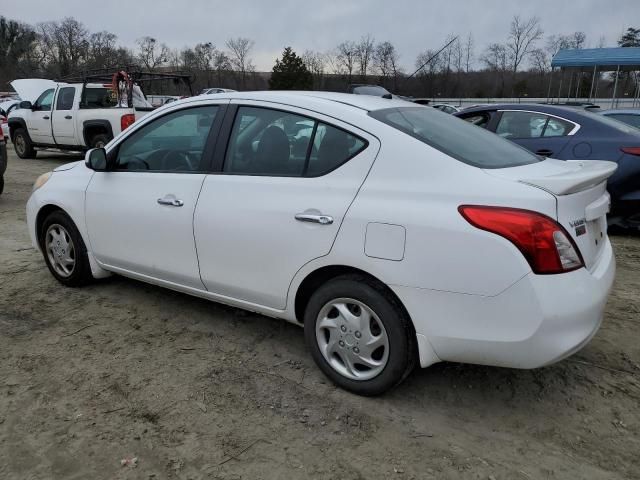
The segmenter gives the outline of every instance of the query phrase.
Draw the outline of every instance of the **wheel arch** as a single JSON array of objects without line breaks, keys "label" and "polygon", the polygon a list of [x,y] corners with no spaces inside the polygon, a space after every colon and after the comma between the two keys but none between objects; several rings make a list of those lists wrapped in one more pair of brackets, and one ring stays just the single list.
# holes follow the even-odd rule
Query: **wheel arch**
[{"label": "wheel arch", "polygon": [[24,129],[26,134],[31,142],[31,140],[27,126],[25,120],[22,118],[10,118],[8,122],[10,138],[12,142],[14,138],[15,129],[16,130],[20,128]]},{"label": "wheel arch", "polygon": [[[323,284],[336,277],[352,274],[366,277],[376,284],[397,301],[409,319],[411,318],[405,306],[398,296],[380,279],[366,271],[356,267],[345,265],[326,265],[315,269],[307,274],[298,286],[295,293],[294,308],[295,319],[300,323],[303,323],[304,311],[309,300],[315,290]],[[413,320],[411,323],[413,328]]]},{"label": "wheel arch", "polygon": [[103,119],[96,119],[94,120],[88,120],[83,123],[83,138],[86,146],[90,147],[91,140],[95,135],[102,134],[106,134],[110,139],[114,138],[112,126],[109,120]]},{"label": "wheel arch", "polygon": [[52,213],[56,211],[61,211],[71,219],[75,223],[71,215],[61,207],[55,204],[50,203],[41,207],[38,212],[36,216],[35,227],[35,235],[39,246],[42,251],[42,243],[43,239],[43,235],[42,228],[47,217]]}]

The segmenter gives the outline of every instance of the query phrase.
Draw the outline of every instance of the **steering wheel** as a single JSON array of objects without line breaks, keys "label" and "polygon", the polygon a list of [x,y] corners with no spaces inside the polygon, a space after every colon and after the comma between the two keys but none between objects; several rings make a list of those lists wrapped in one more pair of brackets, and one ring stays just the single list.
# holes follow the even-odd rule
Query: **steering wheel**
[{"label": "steering wheel", "polygon": [[[189,153],[185,151],[175,150],[167,150],[161,158],[160,162],[164,170],[176,170],[178,171],[183,170],[194,171],[195,169],[191,160]],[[170,161],[175,162],[175,166],[172,168],[165,168]],[[186,168],[182,168],[182,165],[186,165]],[[180,162],[182,162],[181,166]]]},{"label": "steering wheel", "polygon": [[[144,160],[139,157],[135,156],[127,163],[127,169],[130,170],[150,170],[150,166],[147,161]],[[144,167],[145,168],[141,168],[140,165]]]}]

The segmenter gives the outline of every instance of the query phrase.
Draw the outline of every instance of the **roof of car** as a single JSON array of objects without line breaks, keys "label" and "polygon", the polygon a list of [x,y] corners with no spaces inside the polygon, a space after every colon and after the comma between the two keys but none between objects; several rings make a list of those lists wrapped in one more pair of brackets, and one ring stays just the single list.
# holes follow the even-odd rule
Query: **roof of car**
[{"label": "roof of car", "polygon": [[307,98],[311,98],[329,103],[338,103],[366,111],[373,111],[388,108],[408,107],[413,106],[410,102],[398,99],[388,99],[374,96],[320,91],[256,91],[252,92],[234,92],[218,94],[214,95],[216,99],[224,98],[254,100],[258,100],[275,101],[285,103],[297,103],[302,99]]},{"label": "roof of car", "polygon": [[475,107],[470,107],[454,114],[455,115],[466,115],[470,113],[479,112],[490,110],[521,110],[537,112],[568,117],[575,116],[591,115],[586,110],[568,106],[543,104],[526,104],[504,103],[502,104],[488,104]]},{"label": "roof of car", "polygon": [[638,109],[613,109],[597,112],[605,115],[619,114],[636,115],[640,115],[640,108]]}]

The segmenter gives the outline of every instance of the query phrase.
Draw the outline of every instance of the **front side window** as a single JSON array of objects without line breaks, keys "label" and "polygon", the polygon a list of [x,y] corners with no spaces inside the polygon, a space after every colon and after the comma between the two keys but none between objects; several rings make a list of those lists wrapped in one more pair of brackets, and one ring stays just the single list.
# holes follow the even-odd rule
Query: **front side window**
[{"label": "front side window", "polygon": [[239,107],[230,138],[223,170],[227,173],[251,175],[284,176],[318,176],[328,173],[359,153],[366,145],[365,141],[345,131],[301,115],[283,111],[264,108]]},{"label": "front side window", "polygon": [[60,89],[57,99],[56,104],[56,110],[70,110],[72,109],[75,96],[75,87],[65,87]]},{"label": "front side window", "polygon": [[489,114],[485,113],[477,113],[469,116],[463,117],[464,120],[474,125],[478,126],[482,128],[487,128],[490,118]]},{"label": "front side window", "polygon": [[42,93],[36,101],[34,110],[41,111],[51,111],[54,93],[54,89],[49,89]]},{"label": "front side window", "polygon": [[542,160],[536,156],[527,150],[484,129],[475,126],[452,115],[444,115],[431,109],[420,107],[403,107],[385,109],[369,112],[370,116],[464,163],[481,168],[503,168],[531,164]]},{"label": "front side window", "polygon": [[185,109],[162,116],[141,128],[123,141],[118,150],[116,166],[116,170],[139,171],[192,172],[202,171],[203,154],[208,136],[218,111],[218,106],[208,106]]}]

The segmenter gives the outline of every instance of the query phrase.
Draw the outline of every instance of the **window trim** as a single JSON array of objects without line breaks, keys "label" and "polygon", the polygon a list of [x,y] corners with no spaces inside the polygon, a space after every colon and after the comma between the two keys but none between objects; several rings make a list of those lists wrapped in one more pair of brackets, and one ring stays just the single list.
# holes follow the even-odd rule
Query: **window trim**
[{"label": "window trim", "polygon": [[[366,150],[369,146],[370,142],[366,139],[344,128],[309,115],[305,113],[301,113],[283,108],[269,106],[257,105],[239,102],[230,105],[228,119],[225,117],[225,124],[221,130],[221,135],[225,135],[224,148],[216,149],[216,159],[213,166],[217,169],[214,173],[222,175],[281,178],[318,178],[329,174],[341,167],[354,158]],[[224,166],[231,139],[231,134],[239,111],[241,107],[270,110],[281,112],[306,118],[314,122],[314,126],[307,151],[307,155],[305,159],[305,164],[302,175],[278,174],[270,174],[235,172],[224,172]],[[330,170],[317,175],[307,175],[308,164],[315,139],[315,134],[319,123],[321,123],[344,132],[354,137],[363,142],[363,146],[339,164]]]},{"label": "window trim", "polygon": [[[221,127],[226,115],[228,104],[224,103],[209,103],[205,104],[198,104],[184,108],[174,109],[157,116],[142,124],[137,128],[131,132],[109,151],[107,155],[109,162],[113,162],[113,168],[108,172],[131,173],[167,173],[190,174],[208,174],[213,173],[214,163],[214,157],[221,131]],[[197,108],[207,108],[209,107],[217,107],[218,111],[206,139],[202,154],[201,168],[196,171],[190,170],[126,170],[116,168],[119,153],[121,145],[142,129],[160,119],[172,114],[180,113]]]},{"label": "window trim", "polygon": [[574,126],[572,130],[565,135],[552,137],[544,137],[544,129],[546,129],[546,125],[548,124],[548,119],[546,123],[545,121],[545,126],[542,133],[540,137],[531,137],[507,138],[507,140],[534,140],[540,138],[560,138],[572,136],[576,134],[581,128],[581,125],[573,121],[557,115],[545,112],[536,111],[521,109],[500,109],[496,111],[500,114],[500,118],[496,123],[494,132],[497,132],[497,127],[501,119],[504,112],[521,112],[547,116],[555,118],[569,123]]}]

